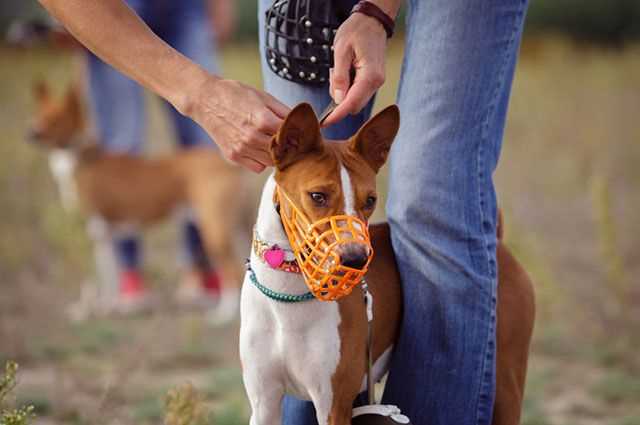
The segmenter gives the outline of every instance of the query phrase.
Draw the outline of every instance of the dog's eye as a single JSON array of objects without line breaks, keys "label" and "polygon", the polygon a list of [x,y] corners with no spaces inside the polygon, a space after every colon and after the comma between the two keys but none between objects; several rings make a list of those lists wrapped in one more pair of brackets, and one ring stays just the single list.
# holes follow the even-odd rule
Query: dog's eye
[{"label": "dog's eye", "polygon": [[310,192],[309,195],[314,203],[318,206],[326,206],[327,202],[327,195],[321,192]]},{"label": "dog's eye", "polygon": [[375,207],[377,199],[375,196],[368,196],[365,202],[364,208],[367,209],[372,209]]}]

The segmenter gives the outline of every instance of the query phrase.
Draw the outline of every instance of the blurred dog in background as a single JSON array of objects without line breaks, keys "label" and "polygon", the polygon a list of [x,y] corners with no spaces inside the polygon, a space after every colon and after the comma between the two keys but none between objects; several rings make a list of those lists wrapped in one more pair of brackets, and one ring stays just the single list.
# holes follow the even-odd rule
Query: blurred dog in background
[{"label": "blurred dog in background", "polygon": [[[243,274],[242,257],[236,252],[236,246],[249,246],[253,208],[245,189],[245,176],[242,170],[221,158],[214,149],[204,147],[181,151],[160,158],[145,158],[124,154],[115,154],[104,152],[90,135],[79,90],[75,85],[71,85],[62,97],[56,99],[45,82],[37,82],[33,89],[35,104],[34,120],[28,136],[31,141],[50,150],[50,164],[64,207],[72,208],[77,204],[89,217],[89,233],[95,243],[97,268],[99,276],[98,298],[102,307],[109,308],[118,284],[110,239],[111,233],[127,227],[148,225],[166,218],[183,206],[190,207],[200,227],[206,251],[221,276],[221,288],[220,301],[213,313],[215,321],[222,322],[234,317],[237,311],[239,286]],[[74,315],[79,318],[87,314],[87,303],[81,303]],[[140,307],[138,300],[118,306],[125,311]]]}]

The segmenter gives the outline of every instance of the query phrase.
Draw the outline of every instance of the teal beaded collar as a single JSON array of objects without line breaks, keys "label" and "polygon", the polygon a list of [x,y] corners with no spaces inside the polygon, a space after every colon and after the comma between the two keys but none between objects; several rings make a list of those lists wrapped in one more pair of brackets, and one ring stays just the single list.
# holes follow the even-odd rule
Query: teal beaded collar
[{"label": "teal beaded collar", "polygon": [[266,296],[276,301],[287,303],[292,303],[308,301],[315,299],[315,296],[310,292],[298,295],[277,292],[261,284],[258,280],[252,268],[247,263],[247,270],[248,270],[251,283]]}]

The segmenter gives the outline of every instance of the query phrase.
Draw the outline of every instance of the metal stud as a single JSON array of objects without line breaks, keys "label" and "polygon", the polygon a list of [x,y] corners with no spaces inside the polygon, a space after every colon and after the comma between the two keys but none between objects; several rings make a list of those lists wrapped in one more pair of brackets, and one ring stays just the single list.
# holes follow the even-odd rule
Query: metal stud
[{"label": "metal stud", "polygon": [[312,26],[312,22],[310,20],[306,20],[305,22],[305,26],[308,28]]},{"label": "metal stud", "polygon": [[315,56],[311,56],[310,59],[310,60],[312,63],[316,63],[317,59]]},{"label": "metal stud", "polygon": [[306,43],[310,45],[313,44],[313,39],[311,38],[307,38],[306,41]]},{"label": "metal stud", "polygon": [[330,33],[330,32],[329,28],[323,28],[322,32],[326,40],[327,38],[328,40]]},{"label": "metal stud", "polygon": [[282,72],[286,74],[287,72],[288,74],[288,70],[286,67],[282,69]]},{"label": "metal stud", "polygon": [[314,80],[316,78],[316,74],[314,73],[310,73],[309,78],[310,80]]},{"label": "metal stud", "polygon": [[328,50],[329,48],[329,46],[325,44],[326,45],[322,45],[322,47],[324,50]]},{"label": "metal stud", "polygon": [[276,60],[275,58],[271,58],[269,61],[271,65],[275,65],[276,64]]},{"label": "metal stud", "polygon": [[299,72],[299,77],[302,78],[304,78],[305,77],[305,73],[302,71]]}]

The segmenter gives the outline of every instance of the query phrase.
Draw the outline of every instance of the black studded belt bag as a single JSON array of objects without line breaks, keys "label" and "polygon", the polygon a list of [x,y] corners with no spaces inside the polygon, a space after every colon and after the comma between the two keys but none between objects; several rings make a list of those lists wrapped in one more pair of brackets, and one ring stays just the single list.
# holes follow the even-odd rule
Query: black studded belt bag
[{"label": "black studded belt bag", "polygon": [[347,19],[356,0],[339,1],[309,0],[276,0],[266,12],[265,29],[265,54],[269,68],[279,76],[287,80],[308,85],[320,85],[327,84],[329,77],[329,69],[333,67],[333,44],[335,33],[340,25]]}]

